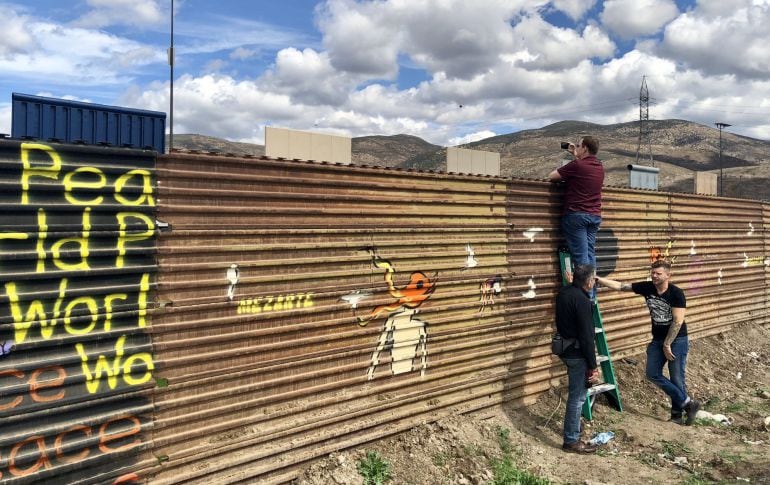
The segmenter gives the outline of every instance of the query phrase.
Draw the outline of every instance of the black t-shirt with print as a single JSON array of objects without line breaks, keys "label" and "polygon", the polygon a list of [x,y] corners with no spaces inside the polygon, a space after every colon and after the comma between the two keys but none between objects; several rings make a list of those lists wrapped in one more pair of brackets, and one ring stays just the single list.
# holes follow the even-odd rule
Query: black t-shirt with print
[{"label": "black t-shirt with print", "polygon": [[[668,288],[662,295],[658,295],[655,285],[650,281],[632,283],[632,290],[637,294],[644,296],[650,313],[652,326],[652,335],[654,340],[664,340],[668,333],[670,326],[673,322],[673,317],[672,308],[686,308],[686,301],[684,293],[680,288],[672,284],[668,284]],[[687,328],[686,323],[683,323],[677,337],[687,336]]]}]

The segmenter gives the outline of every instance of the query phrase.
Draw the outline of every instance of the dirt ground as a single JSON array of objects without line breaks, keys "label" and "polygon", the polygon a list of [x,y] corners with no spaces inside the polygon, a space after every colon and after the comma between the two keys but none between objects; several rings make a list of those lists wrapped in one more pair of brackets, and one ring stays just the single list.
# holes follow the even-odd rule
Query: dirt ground
[{"label": "dirt ground", "polygon": [[[596,455],[576,455],[561,451],[561,430],[566,398],[566,382],[542,395],[534,405],[515,408],[506,406],[470,416],[456,416],[359,448],[333,454],[307,468],[295,483],[299,485],[362,484],[364,480],[356,464],[372,450],[390,464],[390,479],[384,483],[401,484],[573,483],[592,484],[680,483],[685,484],[722,483],[770,483],[770,424],[764,424],[770,414],[770,329],[752,325],[744,325],[722,334],[692,341],[688,360],[687,377],[690,393],[703,401],[705,412],[725,414],[733,423],[726,425],[702,418],[689,427],[668,422],[668,404],[666,396],[644,378],[645,355],[641,354],[614,361],[624,412],[616,412],[602,396],[594,405],[594,421],[585,424],[583,433],[586,439],[601,431],[613,431],[616,437],[603,446]],[[528,481],[503,480],[500,464],[506,456],[515,469],[527,472]]]}]

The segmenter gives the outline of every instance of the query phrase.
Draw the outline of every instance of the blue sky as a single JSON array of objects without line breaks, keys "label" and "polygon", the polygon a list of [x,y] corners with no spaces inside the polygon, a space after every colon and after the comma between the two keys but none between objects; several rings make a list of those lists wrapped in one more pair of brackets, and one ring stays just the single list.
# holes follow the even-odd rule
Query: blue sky
[{"label": "blue sky", "polygon": [[[681,118],[712,125],[716,120],[731,123],[733,132],[770,140],[770,7],[770,0],[475,0],[282,1],[176,0],[175,28],[174,133],[201,133],[235,140],[262,143],[266,124],[353,136],[407,133],[446,146],[577,118],[602,124],[637,120],[639,115],[638,96],[642,76],[646,76],[652,99],[650,114],[652,119]],[[169,44],[170,0],[77,0],[70,2],[32,0],[0,4],[0,132],[10,132],[10,101],[12,91],[168,112],[169,74],[166,51]]]}]

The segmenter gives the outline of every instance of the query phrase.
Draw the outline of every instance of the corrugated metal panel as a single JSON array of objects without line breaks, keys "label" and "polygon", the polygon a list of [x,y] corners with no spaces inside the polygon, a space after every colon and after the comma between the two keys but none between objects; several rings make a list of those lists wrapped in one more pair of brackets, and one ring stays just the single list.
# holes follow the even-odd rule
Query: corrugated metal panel
[{"label": "corrugated metal panel", "polygon": [[153,361],[146,319],[156,272],[154,217],[154,153],[103,149],[65,145],[0,141],[0,265],[3,281],[0,296],[0,462],[1,483],[97,483],[131,479],[132,468],[140,466],[144,450],[151,446],[152,408],[151,394]]},{"label": "corrugated metal panel", "polygon": [[[173,154],[159,159],[159,218],[174,228],[159,241],[159,299],[163,308],[155,314],[152,329],[159,375],[169,384],[156,395],[155,454],[163,460],[163,468],[146,468],[154,483],[218,483],[285,478],[304,461],[451,414],[482,408],[507,400],[531,400],[564,371],[548,350],[558,269],[560,192],[546,182],[446,175],[296,162]],[[620,280],[645,279],[652,257],[676,257],[674,279],[688,291],[688,324],[694,336],[709,334],[748,320],[767,321],[765,267],[756,263],[763,254],[768,211],[756,202],[607,188],[599,254],[600,271]],[[642,300],[629,294],[601,292],[600,298],[614,355],[640,351],[649,334],[649,316]]]},{"label": "corrugated metal panel", "polygon": [[144,149],[148,148],[163,153],[165,149],[165,113],[36,96],[12,93],[12,137],[20,139],[33,139],[45,141],[52,141]]}]

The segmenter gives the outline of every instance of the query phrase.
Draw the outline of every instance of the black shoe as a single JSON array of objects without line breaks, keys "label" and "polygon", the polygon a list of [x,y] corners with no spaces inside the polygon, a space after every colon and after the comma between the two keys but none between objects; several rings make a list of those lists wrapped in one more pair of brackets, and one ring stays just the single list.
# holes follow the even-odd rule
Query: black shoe
[{"label": "black shoe", "polygon": [[687,416],[684,424],[688,426],[692,425],[700,408],[701,404],[699,400],[695,399],[691,399],[689,403],[683,408],[686,412]]},{"label": "black shoe", "polygon": [[684,424],[683,418],[680,414],[680,416],[671,416],[670,421],[671,422],[675,424],[682,425]]},{"label": "black shoe", "polygon": [[588,454],[595,453],[598,447],[594,445],[587,444],[579,440],[572,443],[563,443],[562,449],[566,452],[576,453],[581,454]]}]

